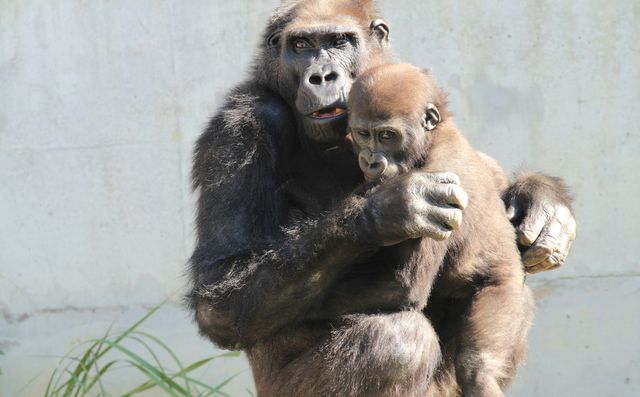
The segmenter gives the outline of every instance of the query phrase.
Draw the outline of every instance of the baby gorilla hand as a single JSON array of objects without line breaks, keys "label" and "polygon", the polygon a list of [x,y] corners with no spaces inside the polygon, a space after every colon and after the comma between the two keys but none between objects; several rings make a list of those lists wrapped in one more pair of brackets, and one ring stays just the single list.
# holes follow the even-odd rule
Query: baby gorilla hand
[{"label": "baby gorilla hand", "polygon": [[459,177],[452,173],[430,173],[417,171],[388,180],[367,195],[363,214],[358,220],[358,226],[359,233],[363,240],[382,246],[394,245],[408,239],[428,237],[438,240],[443,240],[449,237],[453,231],[459,227],[462,221],[462,210],[467,207],[468,199],[467,194],[459,185]]}]

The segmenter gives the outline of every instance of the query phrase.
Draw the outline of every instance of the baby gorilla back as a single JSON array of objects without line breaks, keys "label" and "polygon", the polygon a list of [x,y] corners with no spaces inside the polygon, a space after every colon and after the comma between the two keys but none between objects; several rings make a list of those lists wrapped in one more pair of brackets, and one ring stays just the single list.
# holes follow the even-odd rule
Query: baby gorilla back
[{"label": "baby gorilla back", "polygon": [[[531,294],[524,282],[524,274],[512,227],[508,220],[496,186],[498,181],[493,180],[492,171],[481,157],[457,131],[451,120],[443,123],[434,135],[425,169],[431,171],[446,169],[459,174],[462,185],[469,195],[469,204],[465,211],[460,229],[454,231],[448,243],[448,251],[433,292],[434,297],[452,299],[462,303],[463,310],[453,336],[444,346],[445,365],[440,372],[457,374],[447,378],[451,383],[455,378],[459,383],[464,395],[483,396],[501,396],[512,380],[518,363],[523,360],[526,346],[526,336],[533,316],[533,303]],[[442,385],[435,381],[431,388],[456,389],[456,384]],[[432,396],[447,395],[441,389]]]}]

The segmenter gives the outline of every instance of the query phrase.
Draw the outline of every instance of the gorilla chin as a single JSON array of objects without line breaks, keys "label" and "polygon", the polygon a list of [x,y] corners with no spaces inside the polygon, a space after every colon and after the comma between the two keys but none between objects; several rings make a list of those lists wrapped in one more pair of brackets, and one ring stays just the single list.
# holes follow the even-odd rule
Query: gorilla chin
[{"label": "gorilla chin", "polygon": [[323,143],[328,143],[337,142],[342,140],[347,136],[348,112],[346,106],[329,106],[313,112],[303,118],[303,126],[307,137],[316,142]]}]

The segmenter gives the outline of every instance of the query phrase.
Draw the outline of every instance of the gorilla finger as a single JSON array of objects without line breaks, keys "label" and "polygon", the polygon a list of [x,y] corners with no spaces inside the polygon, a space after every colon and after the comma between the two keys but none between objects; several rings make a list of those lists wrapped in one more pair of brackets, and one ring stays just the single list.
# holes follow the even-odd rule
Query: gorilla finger
[{"label": "gorilla finger", "polygon": [[553,252],[557,251],[560,245],[561,240],[564,234],[563,231],[563,225],[561,221],[557,218],[553,217],[542,229],[538,237],[533,244],[533,247],[542,247],[550,249],[552,253]]},{"label": "gorilla finger", "polygon": [[437,183],[446,184],[453,184],[458,185],[460,184],[460,180],[457,174],[450,172],[437,172],[433,173],[426,173],[427,176],[432,180]]},{"label": "gorilla finger", "polygon": [[549,258],[553,252],[551,248],[542,246],[537,246],[528,249],[524,254],[522,260],[526,267],[536,266]]},{"label": "gorilla finger", "polygon": [[526,251],[523,257],[523,261],[525,264],[532,265],[537,264],[547,259],[556,252],[558,252],[561,243],[560,239],[562,236],[561,232],[562,226],[554,220],[551,223],[544,227],[539,237],[535,242],[533,246]]},{"label": "gorilla finger", "polygon": [[531,208],[517,229],[518,241],[521,244],[525,246],[531,246],[539,237],[543,229],[547,224],[553,215],[550,211],[552,211],[554,207],[542,206],[537,206]]},{"label": "gorilla finger", "polygon": [[510,205],[506,210],[507,216],[509,220],[513,220],[515,218],[516,212],[516,208],[514,205]]},{"label": "gorilla finger", "polygon": [[564,264],[565,259],[564,255],[556,251],[552,254],[546,257],[540,261],[536,263],[525,263],[525,270],[530,273],[535,273],[543,271],[551,270],[559,267]]},{"label": "gorilla finger", "polygon": [[546,271],[553,270],[554,270],[560,267],[562,265],[560,264],[555,264],[557,265],[553,265],[545,270],[548,270]]},{"label": "gorilla finger", "polygon": [[542,272],[549,269],[548,268],[549,266],[544,262],[543,262],[534,266],[526,267],[526,269],[525,269],[527,273],[534,274]]},{"label": "gorilla finger", "polygon": [[424,231],[423,236],[426,237],[431,238],[437,241],[442,241],[447,239],[451,236],[452,232],[450,231],[437,228],[428,228]]},{"label": "gorilla finger", "polygon": [[439,241],[449,238],[452,233],[450,229],[444,226],[439,223],[430,221],[430,219],[425,220],[422,216],[416,216],[414,221],[415,222],[408,226],[408,235],[412,238],[420,238],[427,237]]},{"label": "gorilla finger", "polygon": [[551,270],[559,267],[563,264],[555,258],[550,256],[550,257],[532,266],[525,266],[526,272],[531,273],[539,273],[545,271]]},{"label": "gorilla finger", "polygon": [[555,252],[562,258],[566,258],[570,250],[574,240],[573,234],[568,231],[566,229],[560,237],[558,246]]},{"label": "gorilla finger", "polygon": [[438,225],[445,230],[451,231],[459,228],[462,222],[463,216],[462,210],[455,208],[439,208],[430,212],[428,216],[429,221]]},{"label": "gorilla finger", "polygon": [[459,186],[454,184],[442,184],[437,186],[431,191],[426,193],[429,195],[431,204],[438,206],[451,206],[463,210],[468,206],[468,196],[465,190]]}]

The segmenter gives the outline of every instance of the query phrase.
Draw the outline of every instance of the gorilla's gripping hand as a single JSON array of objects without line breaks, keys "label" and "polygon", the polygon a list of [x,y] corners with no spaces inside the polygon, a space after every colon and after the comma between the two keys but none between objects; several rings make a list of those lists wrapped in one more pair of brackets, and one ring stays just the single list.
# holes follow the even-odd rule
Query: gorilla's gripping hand
[{"label": "gorilla's gripping hand", "polygon": [[383,183],[368,194],[362,215],[357,219],[357,231],[361,239],[368,241],[378,246],[386,246],[393,245],[408,239],[427,237],[437,240],[443,240],[449,237],[452,231],[458,228],[462,221],[462,210],[467,206],[468,200],[467,194],[459,185],[459,179],[457,175],[448,172],[442,173],[413,172],[392,179]]},{"label": "gorilla's gripping hand", "polygon": [[539,174],[523,174],[518,176],[514,182],[506,191],[503,198],[507,207],[507,214],[516,228],[519,245],[523,251],[523,262],[528,273],[535,273],[556,268],[563,264],[576,236],[576,222],[573,216],[571,206],[571,198],[566,187],[561,179]]}]

